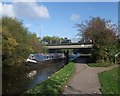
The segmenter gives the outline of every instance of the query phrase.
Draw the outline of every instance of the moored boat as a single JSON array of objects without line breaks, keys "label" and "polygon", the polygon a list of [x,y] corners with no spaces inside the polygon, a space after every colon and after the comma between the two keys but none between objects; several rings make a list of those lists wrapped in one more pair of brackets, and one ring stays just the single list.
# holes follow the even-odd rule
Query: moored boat
[{"label": "moored boat", "polygon": [[55,62],[63,59],[64,57],[65,56],[61,53],[56,53],[46,54],[40,53],[42,54],[36,53],[32,54],[30,54],[26,61],[26,65],[28,65],[33,64],[31,65],[35,64],[34,65],[42,64],[45,63],[43,64],[50,63],[51,61],[54,62]]}]

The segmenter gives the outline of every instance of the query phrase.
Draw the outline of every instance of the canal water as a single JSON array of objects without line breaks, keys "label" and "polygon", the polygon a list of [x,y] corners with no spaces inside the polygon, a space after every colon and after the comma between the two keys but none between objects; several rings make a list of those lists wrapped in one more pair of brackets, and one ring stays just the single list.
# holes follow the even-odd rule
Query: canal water
[{"label": "canal water", "polygon": [[[51,62],[47,64],[44,64],[38,67],[34,67],[34,66],[32,67],[26,66],[25,63],[23,63],[17,64],[13,66],[9,66],[3,67],[2,72],[3,70],[2,79],[2,94],[23,94],[27,89],[31,88],[37,84],[40,83],[45,80],[50,76],[55,73],[55,72],[59,70],[64,66],[64,62],[62,61],[58,61],[60,62]],[[33,71],[34,71],[37,73],[33,76],[29,76],[29,74]]]}]

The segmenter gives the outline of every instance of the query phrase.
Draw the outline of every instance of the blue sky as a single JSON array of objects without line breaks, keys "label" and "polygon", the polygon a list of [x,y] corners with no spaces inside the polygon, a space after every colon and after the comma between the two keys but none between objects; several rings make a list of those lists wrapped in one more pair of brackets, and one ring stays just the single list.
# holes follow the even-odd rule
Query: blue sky
[{"label": "blue sky", "polygon": [[[28,27],[29,31],[30,31],[37,34],[37,36],[56,36],[60,37],[74,38],[78,32],[77,31],[75,28],[73,28],[76,23],[81,23],[85,20],[88,20],[90,16],[95,17],[99,17],[107,19],[112,21],[112,23],[117,24],[118,20],[118,3],[116,2],[77,2],[63,2],[59,3],[49,2],[34,2],[34,4],[28,3],[20,3],[20,2],[16,4],[17,3],[4,3],[3,14],[4,15],[5,15],[18,18],[18,19],[23,20],[24,26]],[[9,10],[6,9],[8,8]],[[19,7],[18,5],[19,3]],[[8,14],[9,13],[11,14]]]}]

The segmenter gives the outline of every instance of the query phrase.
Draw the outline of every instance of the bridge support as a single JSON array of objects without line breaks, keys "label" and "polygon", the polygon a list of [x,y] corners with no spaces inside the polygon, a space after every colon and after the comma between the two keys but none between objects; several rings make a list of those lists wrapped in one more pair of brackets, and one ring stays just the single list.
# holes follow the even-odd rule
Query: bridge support
[{"label": "bridge support", "polygon": [[60,49],[49,49],[48,52],[51,53],[62,53],[62,50]]}]

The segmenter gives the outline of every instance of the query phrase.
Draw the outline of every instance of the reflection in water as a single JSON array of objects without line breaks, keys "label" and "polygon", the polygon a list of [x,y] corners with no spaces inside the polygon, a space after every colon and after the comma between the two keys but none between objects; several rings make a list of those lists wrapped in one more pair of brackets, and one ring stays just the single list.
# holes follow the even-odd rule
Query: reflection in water
[{"label": "reflection in water", "polygon": [[32,77],[37,74],[37,71],[36,70],[32,70],[31,72],[27,74],[27,77]]},{"label": "reflection in water", "polygon": [[[30,66],[25,66],[24,62],[23,64],[19,64],[9,67],[11,66],[7,67],[3,67],[3,76],[2,80],[3,78],[2,82],[3,80],[2,84],[3,82],[2,88],[3,94],[21,94],[26,90],[45,80],[55,72],[60,69],[63,65],[63,63],[62,61],[55,63],[53,63],[53,62],[49,64],[45,64],[41,66],[40,65],[38,69],[37,65],[34,69],[29,67]],[[35,71],[36,69],[37,74],[33,76],[29,77],[27,75],[33,70]]]},{"label": "reflection in water", "polygon": [[[47,79],[49,75],[50,77],[51,75],[62,67],[61,63],[57,63],[52,66],[50,66],[41,70],[39,70],[37,74],[32,81],[27,87],[30,88],[39,83]],[[32,78],[31,77],[31,79],[32,79]]]}]

